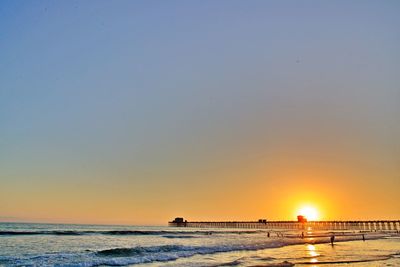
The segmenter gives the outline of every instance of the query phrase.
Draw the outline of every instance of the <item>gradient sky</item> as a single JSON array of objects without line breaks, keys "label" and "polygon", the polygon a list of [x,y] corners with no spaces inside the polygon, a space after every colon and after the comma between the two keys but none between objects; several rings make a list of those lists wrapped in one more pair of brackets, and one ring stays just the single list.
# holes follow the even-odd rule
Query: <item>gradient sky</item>
[{"label": "gradient sky", "polygon": [[0,1],[0,221],[40,221],[89,223],[164,224],[171,218],[182,216],[190,220],[217,220],[294,219],[297,207],[307,203],[318,207],[322,219],[400,219],[400,1]]}]

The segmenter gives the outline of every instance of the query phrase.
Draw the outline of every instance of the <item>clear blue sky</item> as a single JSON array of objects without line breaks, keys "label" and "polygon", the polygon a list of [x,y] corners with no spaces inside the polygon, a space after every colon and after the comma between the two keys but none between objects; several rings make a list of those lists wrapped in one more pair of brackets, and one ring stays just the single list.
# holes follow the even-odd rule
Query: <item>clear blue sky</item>
[{"label": "clear blue sky", "polygon": [[[297,188],[309,188],[310,201],[320,201],[333,209],[332,216],[347,218],[397,218],[400,213],[398,191],[400,181],[400,1],[0,1],[0,219],[88,222],[160,223],[176,215],[198,218],[287,218],[292,214],[282,193],[290,194]],[[272,196],[275,209],[261,204],[266,196]],[[348,214],[338,210],[337,205],[351,202]],[[316,192],[323,192],[329,199],[322,200]]]}]

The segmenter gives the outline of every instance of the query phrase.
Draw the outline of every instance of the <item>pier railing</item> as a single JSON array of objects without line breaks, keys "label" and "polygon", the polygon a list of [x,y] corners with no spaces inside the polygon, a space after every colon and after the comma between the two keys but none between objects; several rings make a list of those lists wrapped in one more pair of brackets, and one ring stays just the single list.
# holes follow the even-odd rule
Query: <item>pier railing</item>
[{"label": "pier railing", "polygon": [[310,221],[306,222],[290,221],[268,221],[264,222],[254,221],[225,221],[217,222],[219,221],[211,222],[204,221],[198,222],[194,221],[192,222],[186,221],[174,222],[176,221],[169,222],[169,226],[176,227],[208,228],[236,228],[259,229],[282,229],[291,230],[289,229],[297,230],[311,229],[314,230],[348,230],[371,231],[400,231],[400,220],[376,220],[374,221]]}]

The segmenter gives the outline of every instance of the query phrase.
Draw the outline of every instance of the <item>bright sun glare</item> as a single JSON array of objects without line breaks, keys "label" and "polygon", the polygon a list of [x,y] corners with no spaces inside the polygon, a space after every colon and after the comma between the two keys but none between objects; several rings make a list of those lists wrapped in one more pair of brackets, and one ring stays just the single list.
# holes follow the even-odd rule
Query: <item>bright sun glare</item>
[{"label": "bright sun glare", "polygon": [[299,209],[298,214],[299,215],[305,216],[307,219],[308,220],[312,221],[317,220],[319,219],[318,212],[316,208],[309,206],[304,206]]}]

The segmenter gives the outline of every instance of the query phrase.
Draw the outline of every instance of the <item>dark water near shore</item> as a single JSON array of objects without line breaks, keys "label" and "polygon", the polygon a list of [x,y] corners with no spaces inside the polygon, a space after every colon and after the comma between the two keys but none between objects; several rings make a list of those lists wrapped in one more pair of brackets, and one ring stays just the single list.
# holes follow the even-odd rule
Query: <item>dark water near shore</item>
[{"label": "dark water near shore", "polygon": [[353,266],[400,266],[400,237],[394,233],[367,233],[365,243],[360,233],[351,232],[335,233],[336,237],[334,247],[329,242],[331,233],[323,232],[314,232],[304,238],[299,237],[301,233],[290,231],[276,231],[237,229],[205,229],[157,227],[115,226],[46,224],[0,223],[0,266],[124,266],[128,265],[143,266],[293,266],[340,266],[344,264]]}]

